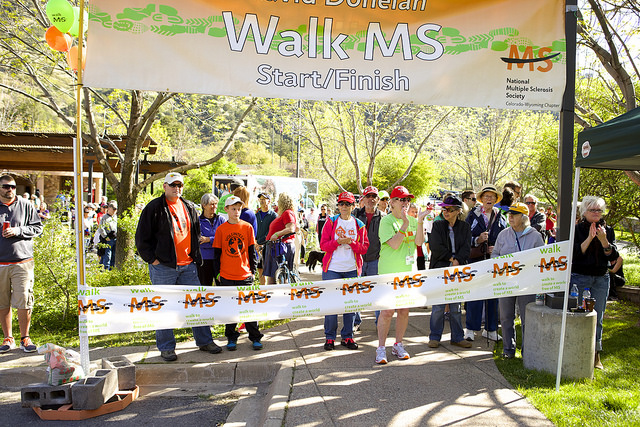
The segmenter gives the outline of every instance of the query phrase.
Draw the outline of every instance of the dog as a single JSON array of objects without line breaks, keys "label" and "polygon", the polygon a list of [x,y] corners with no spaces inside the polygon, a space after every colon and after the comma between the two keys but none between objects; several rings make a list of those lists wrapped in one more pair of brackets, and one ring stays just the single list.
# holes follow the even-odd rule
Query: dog
[{"label": "dog", "polygon": [[311,273],[315,268],[318,263],[321,263],[325,253],[321,251],[310,251],[307,259],[306,263],[305,263]]}]

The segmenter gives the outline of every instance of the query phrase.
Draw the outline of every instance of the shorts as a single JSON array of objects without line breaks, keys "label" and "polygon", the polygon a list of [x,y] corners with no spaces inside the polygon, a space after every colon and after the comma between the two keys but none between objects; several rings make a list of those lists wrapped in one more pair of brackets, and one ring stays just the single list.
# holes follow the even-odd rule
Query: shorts
[{"label": "shorts", "polygon": [[34,260],[31,259],[20,263],[0,266],[0,309],[5,309],[11,307],[22,309],[32,309],[34,301],[33,291],[34,279]]}]

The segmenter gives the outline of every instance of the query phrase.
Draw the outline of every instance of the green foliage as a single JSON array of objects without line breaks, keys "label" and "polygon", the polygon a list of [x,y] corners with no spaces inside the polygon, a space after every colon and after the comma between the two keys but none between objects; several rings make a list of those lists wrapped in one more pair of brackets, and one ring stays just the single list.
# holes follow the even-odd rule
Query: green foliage
[{"label": "green foliage", "polygon": [[190,200],[198,205],[203,194],[212,191],[212,176],[215,174],[239,174],[240,170],[235,164],[223,158],[220,160],[210,165],[204,167],[191,170],[187,172],[187,179],[185,179],[185,185],[183,193],[183,197],[188,200]]},{"label": "green foliage", "polygon": [[497,367],[509,382],[557,426],[640,426],[640,368],[637,363],[640,353],[640,349],[636,344],[640,338],[640,329],[636,325],[638,317],[637,306],[621,301],[607,303],[603,331],[603,351],[600,356],[606,370],[595,370],[595,379],[578,381],[562,380],[559,392],[555,392],[555,375],[528,370],[523,367],[521,358],[506,360],[496,357],[502,350],[499,344],[495,350]]},{"label": "green foliage", "polygon": [[623,253],[623,260],[624,260],[622,269],[623,269],[626,281],[626,285],[631,286],[640,287],[640,259],[637,253]]}]

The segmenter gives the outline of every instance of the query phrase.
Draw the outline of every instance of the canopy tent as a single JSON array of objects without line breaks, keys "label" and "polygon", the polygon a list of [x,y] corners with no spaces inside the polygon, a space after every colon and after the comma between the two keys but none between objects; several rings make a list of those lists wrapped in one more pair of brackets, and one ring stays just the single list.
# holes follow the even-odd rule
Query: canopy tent
[{"label": "canopy tent", "polygon": [[[572,218],[576,218],[580,177],[581,167],[589,168],[629,170],[640,170],[640,144],[638,144],[638,136],[640,132],[640,107],[639,107],[597,126],[585,130],[579,133],[576,160],[572,210]],[[562,326],[556,378],[556,390],[559,390],[566,324],[569,292],[565,291],[563,307]],[[573,248],[575,238],[575,227],[571,227],[569,242]],[[570,250],[567,264],[572,265],[573,251]],[[570,281],[571,269],[567,269],[567,291]]]},{"label": "canopy tent", "polygon": [[628,112],[597,126],[585,130],[579,133],[576,160],[576,167],[627,170],[640,170],[640,106]]}]

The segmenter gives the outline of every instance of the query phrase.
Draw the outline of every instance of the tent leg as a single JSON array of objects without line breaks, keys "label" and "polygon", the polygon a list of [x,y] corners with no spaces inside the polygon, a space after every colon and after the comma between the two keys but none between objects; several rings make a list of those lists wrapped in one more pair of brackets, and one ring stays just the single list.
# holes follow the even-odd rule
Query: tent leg
[{"label": "tent leg", "polygon": [[[556,392],[559,391],[561,376],[563,356],[566,327],[566,319],[568,307],[569,290],[570,288],[571,269],[573,254],[573,249],[575,237],[575,226],[570,227],[570,234],[569,241],[570,243],[567,261],[566,278],[566,284],[564,294],[560,342],[559,348],[556,381]],[[577,204],[580,175],[580,168],[576,166],[573,192],[572,217],[575,220],[577,212]]]}]

